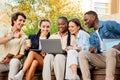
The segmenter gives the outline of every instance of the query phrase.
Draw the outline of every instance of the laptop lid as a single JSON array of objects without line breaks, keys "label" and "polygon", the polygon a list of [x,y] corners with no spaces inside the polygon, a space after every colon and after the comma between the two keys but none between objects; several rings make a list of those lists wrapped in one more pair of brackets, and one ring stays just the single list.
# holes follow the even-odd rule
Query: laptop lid
[{"label": "laptop lid", "polygon": [[41,40],[41,43],[42,51],[48,53],[54,53],[55,54],[62,53],[62,47],[60,39],[45,39]]},{"label": "laptop lid", "polygon": [[115,45],[116,45],[120,43],[120,39],[103,39],[104,45],[105,43],[106,50],[113,47]]}]

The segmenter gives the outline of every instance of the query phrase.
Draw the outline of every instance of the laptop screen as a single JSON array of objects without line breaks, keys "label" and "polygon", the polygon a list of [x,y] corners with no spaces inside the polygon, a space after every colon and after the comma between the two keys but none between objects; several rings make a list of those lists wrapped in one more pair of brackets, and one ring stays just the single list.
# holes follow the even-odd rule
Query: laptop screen
[{"label": "laptop screen", "polygon": [[57,54],[58,53],[62,53],[62,47],[60,39],[44,39],[40,41],[42,42],[41,43],[42,51],[48,53],[53,53]]}]

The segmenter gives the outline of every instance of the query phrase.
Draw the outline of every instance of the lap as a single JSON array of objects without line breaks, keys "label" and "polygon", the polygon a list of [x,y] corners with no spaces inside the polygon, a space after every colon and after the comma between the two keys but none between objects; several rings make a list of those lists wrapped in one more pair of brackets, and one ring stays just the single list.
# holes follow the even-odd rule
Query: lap
[{"label": "lap", "polygon": [[9,63],[3,64],[0,63],[0,72],[10,71],[9,70]]}]

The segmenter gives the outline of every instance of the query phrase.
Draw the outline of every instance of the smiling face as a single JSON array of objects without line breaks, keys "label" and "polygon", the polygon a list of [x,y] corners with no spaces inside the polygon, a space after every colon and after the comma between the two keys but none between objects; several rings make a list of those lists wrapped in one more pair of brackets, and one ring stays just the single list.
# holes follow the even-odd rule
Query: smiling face
[{"label": "smiling face", "polygon": [[67,30],[67,23],[64,19],[60,18],[59,20],[58,18],[58,29],[60,33],[65,33]]},{"label": "smiling face", "polygon": [[95,17],[96,16],[86,14],[85,16],[84,14],[84,19],[85,25],[89,28],[90,28],[94,27]]},{"label": "smiling face", "polygon": [[41,31],[41,35],[43,35],[47,36],[50,31],[50,23],[47,21],[43,21],[39,27]]},{"label": "smiling face", "polygon": [[17,19],[13,21],[14,25],[12,26],[16,27],[17,30],[21,30],[21,29],[23,26],[25,22],[25,18],[23,16],[19,15]]},{"label": "smiling face", "polygon": [[80,26],[78,26],[73,22],[71,21],[70,23],[69,21],[68,28],[71,34],[76,35],[77,35],[78,32],[80,28]]}]

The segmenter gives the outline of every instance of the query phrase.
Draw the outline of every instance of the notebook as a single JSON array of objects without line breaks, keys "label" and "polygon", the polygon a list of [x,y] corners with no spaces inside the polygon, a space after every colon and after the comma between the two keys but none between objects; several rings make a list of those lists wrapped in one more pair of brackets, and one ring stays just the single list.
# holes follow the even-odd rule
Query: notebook
[{"label": "notebook", "polygon": [[51,53],[55,54],[62,53],[62,47],[60,39],[45,39],[41,40],[41,43],[42,51],[47,53]]},{"label": "notebook", "polygon": [[120,43],[120,39],[103,39],[103,41],[105,45],[106,50],[113,47],[115,45],[119,44]]}]

